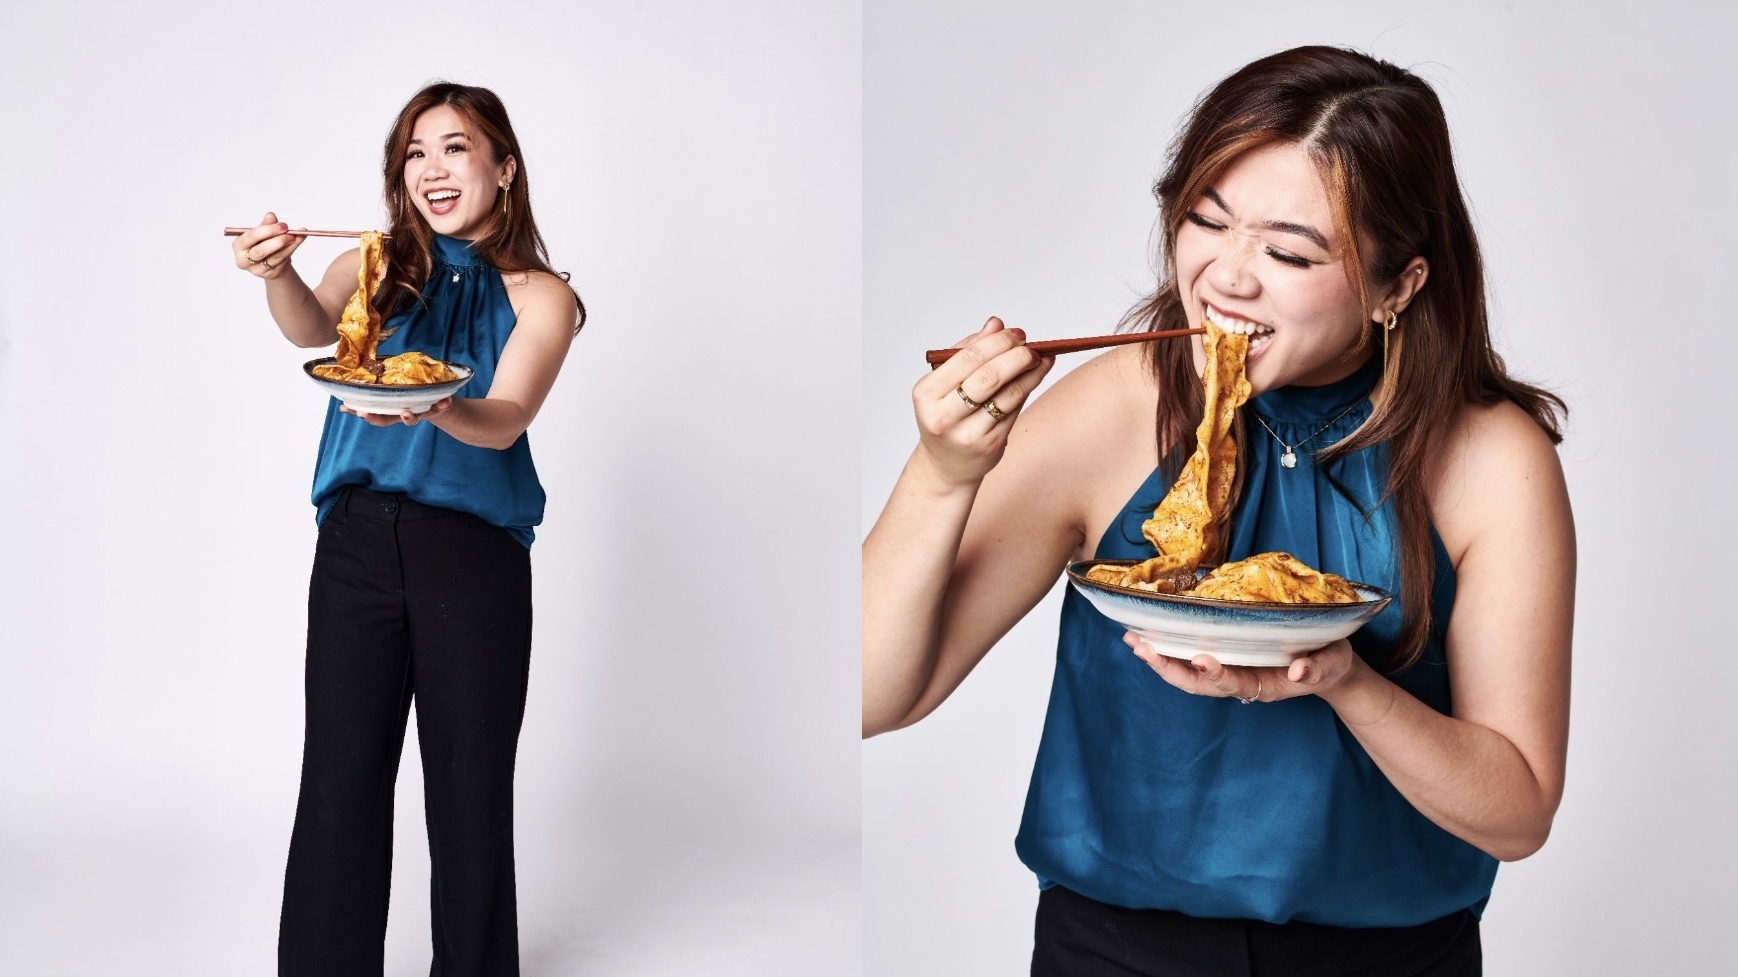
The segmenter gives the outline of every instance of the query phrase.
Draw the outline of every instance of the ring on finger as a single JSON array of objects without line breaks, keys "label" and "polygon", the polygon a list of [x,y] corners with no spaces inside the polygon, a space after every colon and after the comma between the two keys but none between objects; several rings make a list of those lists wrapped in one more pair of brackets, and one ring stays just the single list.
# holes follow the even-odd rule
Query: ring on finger
[{"label": "ring on finger", "polygon": [[244,255],[250,265],[259,263],[259,259],[254,259],[251,255],[251,248],[244,250]]},{"label": "ring on finger", "polygon": [[963,383],[956,386],[956,393],[962,401],[968,405],[974,411],[982,407],[983,405],[975,401],[967,395],[963,389]]},{"label": "ring on finger", "polygon": [[264,265],[267,270],[272,270],[276,268],[269,261],[269,259],[262,259],[260,263]]},{"label": "ring on finger", "polygon": [[1262,693],[1262,680],[1258,674],[1257,687],[1254,695],[1247,697],[1236,696],[1242,705],[1246,705],[1260,701],[1260,697]]},{"label": "ring on finger", "polygon": [[991,400],[983,403],[983,409],[992,416],[997,422],[1003,419],[1008,415]]}]

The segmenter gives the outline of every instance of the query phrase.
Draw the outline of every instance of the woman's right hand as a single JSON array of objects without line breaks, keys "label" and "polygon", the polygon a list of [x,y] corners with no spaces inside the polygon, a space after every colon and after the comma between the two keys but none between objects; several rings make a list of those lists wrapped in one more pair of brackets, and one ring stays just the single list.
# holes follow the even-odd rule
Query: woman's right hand
[{"label": "woman's right hand", "polygon": [[289,234],[287,224],[278,221],[274,213],[267,211],[259,225],[238,236],[232,246],[237,267],[265,280],[273,280],[287,273],[290,268],[290,257],[305,239],[301,236]]},{"label": "woman's right hand", "polygon": [[937,473],[951,483],[968,484],[981,480],[1000,461],[1015,419],[1026,401],[1054,364],[1054,359],[1038,357],[1027,348],[1023,330],[1006,328],[999,318],[991,317],[979,331],[955,344],[960,351],[924,377],[914,386],[913,399],[920,432],[920,451],[926,455]]}]

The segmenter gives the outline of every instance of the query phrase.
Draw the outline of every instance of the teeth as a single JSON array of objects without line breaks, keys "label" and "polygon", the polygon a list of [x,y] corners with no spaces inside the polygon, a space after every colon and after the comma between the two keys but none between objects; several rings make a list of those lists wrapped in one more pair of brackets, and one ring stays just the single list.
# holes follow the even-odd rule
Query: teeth
[{"label": "teeth", "polygon": [[446,199],[455,198],[460,195],[458,191],[450,190],[440,190],[427,195],[427,199],[432,202]]},{"label": "teeth", "polygon": [[1273,333],[1271,327],[1230,316],[1209,305],[1205,305],[1204,317],[1219,326],[1222,331],[1233,334],[1250,335],[1264,335]]}]

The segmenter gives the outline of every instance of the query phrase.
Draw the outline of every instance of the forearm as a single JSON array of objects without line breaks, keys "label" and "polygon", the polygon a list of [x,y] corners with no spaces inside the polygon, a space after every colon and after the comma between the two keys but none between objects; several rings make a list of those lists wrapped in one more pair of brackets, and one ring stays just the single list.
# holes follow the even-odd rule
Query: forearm
[{"label": "forearm", "polygon": [[428,421],[456,439],[469,445],[503,451],[512,446],[525,431],[532,419],[532,414],[516,402],[491,399],[452,398],[449,409],[429,416]]},{"label": "forearm", "polygon": [[980,482],[950,482],[930,465],[921,447],[909,459],[883,511],[863,544],[862,595],[862,729],[866,737],[903,726],[933,677],[940,638],[942,608],[954,564]]},{"label": "forearm", "polygon": [[284,336],[298,347],[309,348],[331,345],[337,341],[336,322],[322,306],[311,289],[292,268],[286,268],[282,274],[264,281],[269,312]]},{"label": "forearm", "polygon": [[1322,695],[1398,791],[1434,824],[1505,862],[1526,857],[1544,845],[1561,795],[1557,778],[1542,778],[1512,741],[1491,728],[1437,712],[1360,660],[1346,679]]}]

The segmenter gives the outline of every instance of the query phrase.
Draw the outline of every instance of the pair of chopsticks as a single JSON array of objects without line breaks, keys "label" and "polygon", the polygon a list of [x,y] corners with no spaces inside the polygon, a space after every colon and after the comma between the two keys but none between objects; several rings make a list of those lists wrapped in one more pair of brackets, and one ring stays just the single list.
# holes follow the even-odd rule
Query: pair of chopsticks
[{"label": "pair of chopsticks", "polygon": [[[1112,335],[1072,339],[1039,341],[1027,343],[1025,347],[1040,356],[1050,356],[1163,339],[1205,334],[1205,328],[1188,329]],[[928,350],[925,356],[932,369],[938,367],[958,352],[958,348]]]},{"label": "pair of chopsticks", "polygon": [[[337,238],[359,238],[363,232],[358,231],[324,230],[290,229],[284,233],[295,236]],[[225,227],[223,232],[225,236],[232,237],[238,236],[254,228],[248,227]],[[390,237],[389,234],[382,237]]]}]

